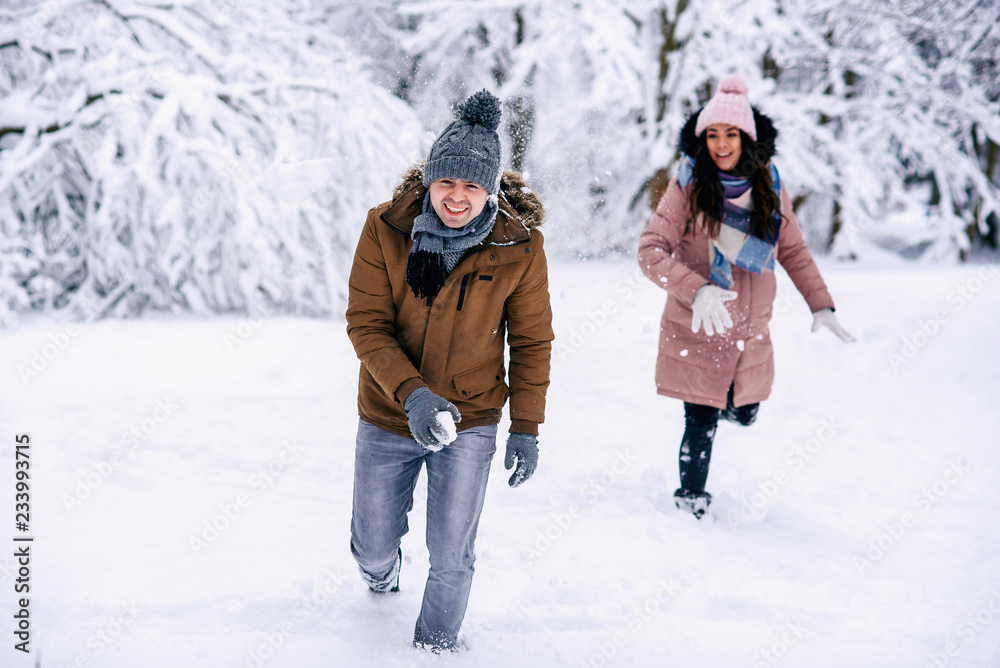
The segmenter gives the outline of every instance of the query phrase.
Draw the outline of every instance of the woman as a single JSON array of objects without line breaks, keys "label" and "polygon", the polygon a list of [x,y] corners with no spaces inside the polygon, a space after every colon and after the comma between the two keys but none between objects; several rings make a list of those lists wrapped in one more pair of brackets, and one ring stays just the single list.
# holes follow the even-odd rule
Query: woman
[{"label": "woman", "polygon": [[679,453],[680,487],[674,494],[676,506],[701,518],[712,501],[705,488],[714,435],[720,417],[745,426],[754,422],[760,402],[769,396],[773,375],[773,360],[768,328],[777,287],[773,271],[775,258],[785,269],[814,314],[812,332],[827,326],[846,343],[855,340],[836,322],[832,298],[806,245],[792,209],[790,197],[771,161],[777,132],[770,120],[749,104],[746,83],[738,75],[722,79],[718,93],[686,122],[680,137],[681,160],[677,176],[671,180],[639,242],[638,260],[643,273],[669,293],[662,319],[656,378],[658,393],[685,401],[685,428]]}]

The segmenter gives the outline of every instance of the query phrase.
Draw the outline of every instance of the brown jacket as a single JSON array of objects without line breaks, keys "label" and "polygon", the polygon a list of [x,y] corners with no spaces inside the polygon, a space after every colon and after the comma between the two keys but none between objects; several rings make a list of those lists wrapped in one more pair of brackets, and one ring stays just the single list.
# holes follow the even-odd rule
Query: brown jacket
[{"label": "brown jacket", "polygon": [[[542,234],[536,228],[545,216],[541,204],[516,172],[505,172],[500,183],[499,209],[493,230],[483,242],[471,250],[453,270],[430,307],[415,296],[405,280],[413,220],[420,214],[425,191],[420,167],[414,167],[396,189],[393,199],[370,210],[358,244],[349,281],[347,331],[361,362],[358,404],[361,418],[395,434],[411,437],[402,403],[412,390],[423,385],[456,405],[462,417],[457,429],[499,423],[505,401],[510,397],[511,431],[537,434],[538,423],[543,421],[553,335]],[[510,372],[504,367],[505,337],[509,346]]]},{"label": "brown jacket", "polygon": [[[769,396],[774,374],[773,355],[768,326],[776,293],[775,273],[767,271],[760,275],[733,266],[733,289],[739,296],[726,304],[735,325],[723,334],[706,335],[703,329],[692,334],[693,300],[698,289],[709,282],[709,240],[703,228],[692,220],[687,194],[673,178],[640,238],[638,260],[642,271],[669,294],[661,322],[659,352],[656,370],[657,393],[690,402],[725,409],[729,385],[734,384],[734,404],[738,406],[760,402]],[[785,269],[813,312],[835,306],[803,238],[786,189],[781,187],[781,211],[784,218],[776,247],[776,259]]]}]

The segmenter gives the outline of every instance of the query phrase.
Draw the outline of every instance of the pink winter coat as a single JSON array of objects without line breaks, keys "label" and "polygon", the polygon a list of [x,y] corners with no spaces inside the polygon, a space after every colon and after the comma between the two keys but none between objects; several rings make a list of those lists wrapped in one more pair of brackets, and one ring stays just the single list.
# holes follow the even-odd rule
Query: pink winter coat
[{"label": "pink winter coat", "polygon": [[[733,289],[739,298],[726,303],[735,327],[709,337],[701,328],[697,334],[691,331],[693,299],[699,288],[709,283],[709,240],[703,228],[692,219],[687,193],[673,178],[639,240],[638,261],[644,274],[667,291],[668,297],[661,321],[659,350],[656,369],[657,393],[690,402],[725,409],[729,386],[734,384],[734,406],[759,403],[769,396],[774,374],[773,355],[768,326],[776,293],[776,281],[773,272],[767,271],[760,275],[732,266]],[[786,188],[781,187],[781,207],[783,219],[774,256],[787,272],[812,311],[834,307],[833,301],[805,242],[794,214]]]}]

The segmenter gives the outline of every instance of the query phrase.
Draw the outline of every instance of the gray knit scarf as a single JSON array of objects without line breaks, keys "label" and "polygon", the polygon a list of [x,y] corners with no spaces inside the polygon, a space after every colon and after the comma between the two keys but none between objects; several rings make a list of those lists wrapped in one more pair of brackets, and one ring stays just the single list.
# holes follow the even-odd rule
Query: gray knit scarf
[{"label": "gray knit scarf", "polygon": [[425,299],[429,307],[448,277],[468,250],[483,241],[493,228],[498,209],[497,197],[490,195],[482,212],[473,220],[461,228],[455,229],[446,227],[434,211],[428,190],[422,205],[422,213],[415,218],[411,236],[414,242],[408,257],[406,272],[406,281],[418,298]]}]

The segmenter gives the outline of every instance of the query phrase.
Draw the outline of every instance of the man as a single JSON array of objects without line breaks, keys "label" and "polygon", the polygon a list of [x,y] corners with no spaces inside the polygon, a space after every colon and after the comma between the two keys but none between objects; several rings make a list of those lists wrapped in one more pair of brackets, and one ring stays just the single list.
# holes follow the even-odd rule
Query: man
[{"label": "man", "polygon": [[[536,228],[543,220],[542,205],[516,172],[501,173],[498,128],[501,113],[498,99],[482,90],[462,104],[459,115],[436,140],[424,165],[410,170],[390,201],[370,210],[357,249],[349,281],[348,334],[361,361],[351,548],[372,593],[398,591],[402,536],[408,531],[407,519],[420,466],[427,465],[427,539],[430,567],[413,643],[437,652],[456,649],[473,579],[474,544],[503,406],[510,397],[511,432],[506,443],[505,467],[516,467],[508,483],[514,488],[529,478],[536,469],[538,424],[543,421],[553,335],[542,234]],[[505,334],[509,348],[509,372],[504,368]],[[457,424],[457,437],[448,426],[449,417]]]}]

